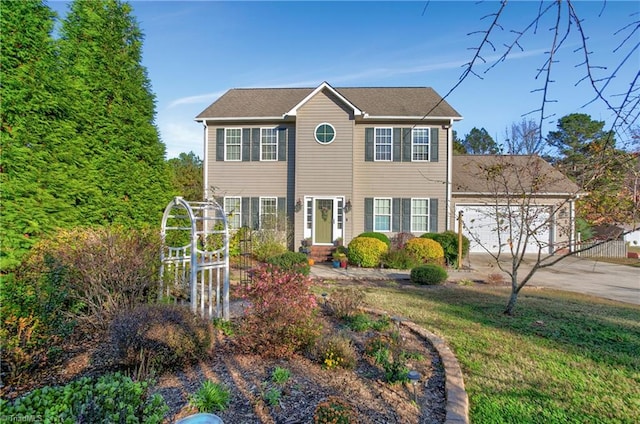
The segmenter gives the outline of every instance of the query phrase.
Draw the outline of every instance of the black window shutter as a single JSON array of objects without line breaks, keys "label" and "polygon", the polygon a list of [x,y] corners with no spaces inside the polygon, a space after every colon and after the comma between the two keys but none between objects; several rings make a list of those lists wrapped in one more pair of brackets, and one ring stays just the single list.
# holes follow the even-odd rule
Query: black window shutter
[{"label": "black window shutter", "polygon": [[287,128],[278,128],[278,161],[286,161],[288,134]]},{"label": "black window shutter", "polygon": [[432,198],[431,197],[429,206],[430,214],[429,232],[437,233],[438,231],[438,199],[436,198]]},{"label": "black window shutter", "polygon": [[250,217],[251,219],[250,210],[250,198],[246,197],[242,197],[241,200],[241,226],[251,228],[251,222]]},{"label": "black window shutter", "polygon": [[402,143],[402,160],[405,162],[412,162],[412,128],[403,128],[402,131],[403,136]]},{"label": "black window shutter", "polygon": [[250,161],[250,129],[246,128],[242,128],[242,161]]},{"label": "black window shutter", "polygon": [[393,149],[393,161],[398,162],[402,161],[402,128],[393,128],[393,139],[392,143]]},{"label": "black window shutter", "polygon": [[225,160],[224,155],[224,128],[218,128],[216,131],[216,161],[223,161]]},{"label": "black window shutter", "polygon": [[365,161],[374,161],[374,128],[365,128]]},{"label": "black window shutter", "polygon": [[431,128],[430,135],[430,161],[433,162],[438,162],[438,142],[439,132],[438,128],[433,127],[435,128]]},{"label": "black window shutter", "polygon": [[260,225],[260,199],[257,197],[252,197],[251,200],[251,223],[250,228],[257,230],[259,229]]},{"label": "black window shutter", "polygon": [[392,232],[401,232],[401,198],[392,198]]},{"label": "black window shutter", "polygon": [[261,157],[260,138],[261,134],[261,130],[258,128],[252,128],[251,131],[251,161],[260,161]]},{"label": "black window shutter", "polygon": [[373,198],[365,198],[365,212],[364,216],[365,220],[364,225],[364,231],[367,232],[373,231]]},{"label": "black window shutter", "polygon": [[402,198],[402,232],[411,232],[411,198]]}]

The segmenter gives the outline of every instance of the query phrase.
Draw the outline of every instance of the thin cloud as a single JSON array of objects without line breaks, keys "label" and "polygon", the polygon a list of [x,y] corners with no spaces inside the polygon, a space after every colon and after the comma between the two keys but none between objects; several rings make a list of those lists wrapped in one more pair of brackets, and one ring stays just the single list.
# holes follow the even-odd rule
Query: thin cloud
[{"label": "thin cloud", "polygon": [[171,108],[182,105],[193,104],[210,103],[214,99],[220,97],[226,91],[219,91],[217,92],[209,93],[179,98],[173,101],[169,104],[167,108]]}]

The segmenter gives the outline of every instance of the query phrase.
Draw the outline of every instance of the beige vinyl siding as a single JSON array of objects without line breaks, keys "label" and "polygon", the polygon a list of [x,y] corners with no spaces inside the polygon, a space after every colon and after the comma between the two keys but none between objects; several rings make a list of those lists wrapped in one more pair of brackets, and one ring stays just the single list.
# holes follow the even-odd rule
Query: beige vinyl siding
[{"label": "beige vinyl siding", "polygon": [[[216,196],[264,196],[287,197],[287,168],[290,164],[289,161],[216,161],[216,136],[218,128],[261,128],[278,126],[278,123],[270,124],[261,123],[252,125],[233,123],[226,125],[208,126],[208,178],[209,188],[214,187]],[[292,140],[294,128],[288,126],[289,139]]]},{"label": "beige vinyl siding", "polygon": [[[335,100],[323,93],[319,93],[316,97],[312,98],[298,111],[297,118],[296,161],[296,192],[300,195],[320,195],[341,194],[351,187],[352,181],[352,162],[353,122],[350,118],[348,112],[338,105]],[[314,133],[316,126],[322,123],[329,123],[335,128],[336,136],[332,143],[324,145],[315,140]]]},{"label": "beige vinyl siding", "polygon": [[[296,119],[296,145],[295,152],[296,168],[295,187],[296,199],[306,196],[345,196],[345,201],[352,198],[353,164],[353,118],[349,110],[345,109],[341,102],[333,96],[323,91],[303,105],[298,111]],[[322,123],[330,123],[334,128],[337,135],[332,143],[324,145],[319,143],[315,140],[314,132],[317,126]],[[295,213],[296,240],[302,239],[304,230],[304,213]],[[351,237],[351,221],[348,213],[344,228],[345,238]]]},{"label": "beige vinyl siding", "polygon": [[[356,142],[354,146],[354,195],[352,201],[354,216],[352,224],[355,236],[364,231],[364,199],[368,197],[413,198],[438,198],[438,231],[445,231],[447,199],[446,185],[447,167],[447,131],[439,127],[438,136],[438,162],[411,162],[375,161],[365,162],[365,128],[372,127],[383,127],[410,128],[412,124],[392,122],[376,123],[365,122],[357,125],[354,132]],[[420,127],[426,127],[425,123],[420,123]]]}]

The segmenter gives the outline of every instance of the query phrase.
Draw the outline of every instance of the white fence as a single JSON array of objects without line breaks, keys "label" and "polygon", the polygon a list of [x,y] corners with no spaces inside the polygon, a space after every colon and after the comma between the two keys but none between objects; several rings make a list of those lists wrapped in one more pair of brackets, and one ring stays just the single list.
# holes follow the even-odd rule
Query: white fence
[{"label": "white fence", "polygon": [[601,242],[603,241],[583,242],[577,245],[577,250],[588,249],[577,253],[577,256],[587,258],[595,257],[618,258],[627,258],[628,246],[624,240],[611,240],[613,241]]}]

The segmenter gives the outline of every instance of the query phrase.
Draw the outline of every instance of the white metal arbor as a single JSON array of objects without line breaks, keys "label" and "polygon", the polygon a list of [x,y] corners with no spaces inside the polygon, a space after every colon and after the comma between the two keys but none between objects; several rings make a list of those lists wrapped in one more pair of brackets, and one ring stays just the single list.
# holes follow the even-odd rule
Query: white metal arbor
[{"label": "white metal arbor", "polygon": [[[175,197],[166,207],[163,215],[161,232],[162,242],[160,277],[161,284],[159,296],[172,296],[172,290],[185,291],[188,283],[188,298],[193,312],[197,314],[199,306],[201,316],[217,317],[229,321],[229,235],[227,219],[223,209],[216,201],[193,202],[187,201],[180,197]],[[215,299],[215,316],[213,309]],[[175,246],[169,244],[181,244]]]}]

